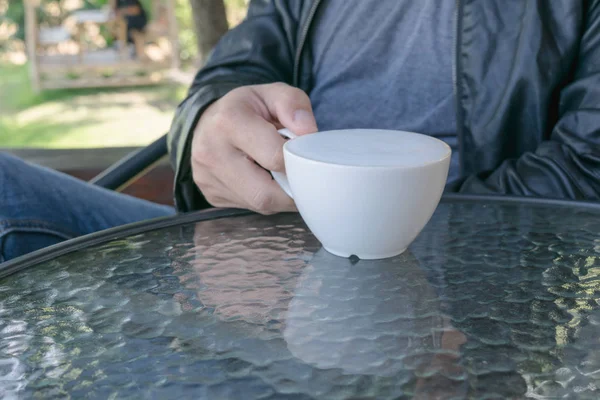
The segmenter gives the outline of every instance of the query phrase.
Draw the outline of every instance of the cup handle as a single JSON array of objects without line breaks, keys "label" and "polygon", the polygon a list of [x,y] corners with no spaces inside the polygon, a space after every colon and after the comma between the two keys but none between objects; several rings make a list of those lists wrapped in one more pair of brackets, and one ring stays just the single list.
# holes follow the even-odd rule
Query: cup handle
[{"label": "cup handle", "polygon": [[[271,171],[271,173],[274,179],[289,197],[293,199],[293,197],[289,183],[286,174],[281,172]],[[293,139],[297,137],[295,134],[288,129],[280,129],[278,131],[280,135],[289,139]]]}]

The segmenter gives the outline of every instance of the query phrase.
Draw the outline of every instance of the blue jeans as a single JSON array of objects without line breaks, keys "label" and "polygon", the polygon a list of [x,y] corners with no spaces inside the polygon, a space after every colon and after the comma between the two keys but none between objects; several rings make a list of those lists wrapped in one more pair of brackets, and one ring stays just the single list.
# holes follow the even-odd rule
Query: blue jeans
[{"label": "blue jeans", "polygon": [[31,164],[13,156],[0,152],[0,263],[7,260],[56,243],[82,235],[125,224],[153,218],[175,214],[174,208],[157,204],[101,188],[56,171]]}]

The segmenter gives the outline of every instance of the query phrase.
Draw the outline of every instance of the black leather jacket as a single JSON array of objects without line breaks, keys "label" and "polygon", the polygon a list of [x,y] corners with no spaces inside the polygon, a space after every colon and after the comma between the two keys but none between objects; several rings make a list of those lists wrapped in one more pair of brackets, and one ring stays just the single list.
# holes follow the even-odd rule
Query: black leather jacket
[{"label": "black leather jacket", "polygon": [[[600,0],[560,0],[549,2],[522,0],[457,0],[454,76],[462,180],[451,191],[485,194],[497,193],[514,195],[596,200],[600,198]],[[309,93],[312,87],[311,58],[307,39],[316,11],[326,0],[253,0],[246,20],[227,34],[218,44],[206,66],[198,73],[186,99],[179,105],[169,136],[170,157],[176,170],[175,201],[180,212],[206,207],[206,201],[193,183],[190,162],[190,144],[193,130],[202,111],[212,102],[238,86],[284,81]]]}]

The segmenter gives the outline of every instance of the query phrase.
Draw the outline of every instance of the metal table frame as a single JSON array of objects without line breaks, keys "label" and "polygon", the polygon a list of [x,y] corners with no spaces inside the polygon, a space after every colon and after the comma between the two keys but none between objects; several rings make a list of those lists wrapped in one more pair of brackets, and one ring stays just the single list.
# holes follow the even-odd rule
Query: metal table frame
[{"label": "metal table frame", "polygon": [[[18,272],[45,261],[92,246],[118,239],[126,236],[130,236],[153,230],[162,229],[182,224],[255,214],[250,211],[238,209],[209,209],[201,211],[181,214],[174,216],[158,218],[124,225],[82,236],[51,246],[36,251],[0,264],[0,279]],[[508,204],[521,204],[526,205],[576,208],[600,211],[600,202],[564,200],[558,199],[548,199],[528,197],[486,195],[474,195],[450,193],[442,196],[442,202],[458,202]]]}]

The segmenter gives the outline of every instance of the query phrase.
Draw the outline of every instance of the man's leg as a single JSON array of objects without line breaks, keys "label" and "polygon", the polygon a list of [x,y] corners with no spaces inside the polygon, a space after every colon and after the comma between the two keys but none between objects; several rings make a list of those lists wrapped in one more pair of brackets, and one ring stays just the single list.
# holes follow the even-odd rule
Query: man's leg
[{"label": "man's leg", "polygon": [[137,29],[132,29],[130,33],[133,40],[136,55],[139,60],[143,62],[148,60],[148,58],[145,49],[145,34]]},{"label": "man's leg", "polygon": [[15,157],[0,152],[0,263],[23,254],[78,236],[133,222],[175,214],[175,210],[171,207],[160,205],[101,188],[52,170],[27,163]]}]

